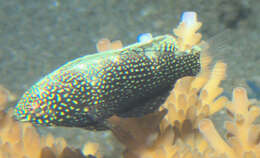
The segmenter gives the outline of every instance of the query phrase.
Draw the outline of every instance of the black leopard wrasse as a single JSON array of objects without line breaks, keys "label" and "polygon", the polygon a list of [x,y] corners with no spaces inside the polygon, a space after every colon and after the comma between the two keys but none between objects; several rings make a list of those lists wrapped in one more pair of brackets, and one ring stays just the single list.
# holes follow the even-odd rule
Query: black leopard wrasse
[{"label": "black leopard wrasse", "polygon": [[131,117],[142,116],[158,109],[161,104],[165,101],[176,80],[185,76],[195,76],[200,72],[201,66],[201,47],[195,46],[188,50],[184,51],[179,50],[174,37],[170,35],[164,35],[153,38],[148,41],[131,45],[118,50],[108,51],[82,57],[69,62],[43,78],[26,91],[16,106],[14,113],[15,118],[22,121],[28,121],[37,124],[49,126],[58,126],[79,127],[91,130],[103,130],[108,128],[106,119],[115,114],[122,117]]}]

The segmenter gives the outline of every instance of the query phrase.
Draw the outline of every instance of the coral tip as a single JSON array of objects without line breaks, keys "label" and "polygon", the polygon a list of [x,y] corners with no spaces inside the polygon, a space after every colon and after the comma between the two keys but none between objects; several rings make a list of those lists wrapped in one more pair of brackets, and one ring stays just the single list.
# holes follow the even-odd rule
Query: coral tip
[{"label": "coral tip", "polygon": [[185,22],[183,23],[187,24],[188,27],[192,27],[193,25],[197,23],[197,13],[192,11],[186,11],[188,12],[183,12],[182,16],[181,17],[181,22]]}]

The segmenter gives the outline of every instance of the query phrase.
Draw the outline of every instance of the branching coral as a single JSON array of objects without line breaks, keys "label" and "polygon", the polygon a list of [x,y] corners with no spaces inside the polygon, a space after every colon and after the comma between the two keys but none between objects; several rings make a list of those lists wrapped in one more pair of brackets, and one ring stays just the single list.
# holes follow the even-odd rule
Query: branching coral
[{"label": "branching coral", "polygon": [[99,151],[99,144],[91,142],[90,142],[86,144],[85,144],[82,151],[84,154],[84,155],[93,156],[93,157],[95,156],[97,158],[101,158],[102,156],[100,152]]},{"label": "branching coral", "polygon": [[67,154],[74,155],[74,157],[80,157],[84,158],[84,155],[78,150],[70,149],[67,145],[66,141],[62,138],[55,139],[50,133],[47,137],[40,136],[37,132],[35,128],[30,124],[22,124],[15,121],[10,117],[10,113],[6,114],[2,111],[1,117],[0,138],[1,142],[0,147],[0,157],[7,158],[21,158],[26,157],[31,158],[44,157],[47,155],[53,155],[50,157],[66,157]]},{"label": "branching coral", "polygon": [[168,121],[173,126],[180,126],[180,129],[185,120],[191,121],[191,125],[195,128],[197,128],[197,125],[200,120],[213,114],[218,111],[224,106],[228,99],[223,96],[219,97],[223,90],[223,89],[219,87],[220,82],[224,79],[225,75],[226,65],[221,62],[217,62],[211,73],[206,72],[202,72],[199,76],[195,77],[186,77],[178,80],[175,86],[170,95],[163,106],[169,110],[168,115],[167,113],[166,117]]},{"label": "branching coral", "polygon": [[159,125],[163,117],[166,113],[166,110],[162,110],[164,111],[153,113],[154,114],[149,114],[141,118],[121,118],[116,116],[110,117],[109,122],[113,125],[112,130],[112,131],[119,141],[126,146],[127,149],[126,149],[124,154],[125,158],[145,157],[150,154],[154,152],[153,150],[157,145],[154,143],[158,138],[163,136],[159,136]]},{"label": "branching coral", "polygon": [[195,150],[188,145],[179,140],[174,144],[175,135],[173,127],[170,124],[165,130],[161,131],[159,130],[160,122],[165,114],[165,110],[160,112],[156,112],[152,114],[149,114],[141,118],[121,118],[114,116],[109,121],[115,126],[111,129],[120,142],[124,144],[126,148],[124,155],[125,158],[182,158],[180,157],[187,158],[203,158],[210,157],[212,150],[208,148],[201,154],[199,150]]},{"label": "branching coral", "polygon": [[[223,62],[217,62],[212,71],[209,71],[208,66],[211,61],[210,57],[205,54],[207,53],[201,53],[201,71],[199,75],[195,77],[185,77],[178,80],[165,103],[163,105],[161,109],[162,111],[150,114],[142,118],[131,118],[127,119],[116,117],[111,118],[110,123],[113,124],[112,130],[117,139],[126,146],[124,156],[128,158],[182,158],[204,158],[202,157],[212,158],[223,157],[223,154],[219,154],[211,148],[207,142],[198,131],[198,123],[203,119],[207,118],[223,108],[228,101],[226,97],[220,95],[223,91],[223,89],[219,87],[221,81],[225,78],[226,66]],[[197,22],[195,16],[190,24],[187,17],[183,17],[183,21],[174,32],[178,37],[178,46],[183,50],[189,49],[200,42],[201,35],[196,33],[197,29],[201,26],[201,23]],[[164,119],[161,118],[165,108],[168,109],[168,114],[166,114]],[[161,119],[161,123],[157,122]]]},{"label": "branching coral", "polygon": [[225,126],[228,132],[227,137],[227,142],[224,141],[218,133],[211,121],[207,119],[200,122],[200,130],[213,148],[219,153],[223,153],[229,158],[253,158],[260,157],[260,124],[252,124],[255,120],[260,114],[260,108],[256,106],[251,105],[247,97],[246,89],[242,88],[236,88],[233,92],[233,96],[232,103],[228,104],[227,108],[231,117],[231,121],[226,121]]},{"label": "branching coral", "polygon": [[124,158],[204,158],[211,157],[212,151],[202,139],[198,138],[197,139],[196,145],[203,147],[206,150],[202,152],[193,148],[182,141],[178,140],[174,143],[176,136],[173,127],[170,125],[163,130],[159,130],[160,123],[166,111],[162,110],[163,111],[153,113],[140,118],[121,118],[114,116],[109,120],[113,125],[112,131],[117,138],[121,143],[125,145],[126,149],[124,153]]},{"label": "branching coral", "polygon": [[198,21],[197,20],[197,14],[194,12],[186,12],[184,13],[183,13],[181,21],[179,25],[176,29],[173,29],[174,34],[178,37],[177,39],[179,48],[183,51],[189,49],[193,46],[199,43],[201,39],[202,35],[200,33],[196,33],[198,29],[202,26],[202,23]]},{"label": "branching coral", "polygon": [[[125,146],[124,158],[129,158],[255,158],[260,157],[260,124],[252,124],[260,114],[260,108],[252,105],[248,99],[245,89],[241,88],[236,88],[233,92],[233,99],[230,104],[227,98],[220,94],[224,91],[220,86],[221,81],[225,79],[226,64],[218,61],[210,72],[208,66],[210,62],[210,58],[205,54],[201,54],[201,71],[199,75],[195,77],[186,77],[178,80],[165,103],[160,110],[139,118],[121,118],[117,116],[111,117],[108,121],[111,125],[111,129],[116,138]],[[35,158],[39,157],[44,158],[63,158],[67,157],[84,158],[102,157],[98,150],[98,144],[92,143],[87,143],[82,150],[74,149],[69,148],[66,142],[63,138],[55,138],[51,135],[44,137],[39,135],[31,124],[22,124],[15,121],[11,118],[9,113],[3,112],[4,107],[0,109],[0,158]],[[196,20],[196,13],[189,13],[184,15],[182,21],[177,29],[173,29],[178,41],[177,46],[182,50],[187,50],[200,43],[201,35],[196,32],[202,24]],[[228,110],[232,121],[226,121],[225,126],[227,130],[227,142],[220,136],[209,117],[223,108],[225,105]],[[118,49],[122,47],[121,41],[112,42],[106,39],[101,39],[97,45],[98,52],[109,50]],[[8,95],[7,91],[3,91],[2,96],[0,92],[0,106],[7,106],[8,99]]]},{"label": "branching coral", "polygon": [[[221,80],[224,79],[225,69],[225,64],[221,62],[218,62],[211,73],[202,73],[196,77],[188,77],[180,79],[175,85],[175,87],[172,91],[165,104],[164,107],[168,109],[168,114],[165,114],[165,109],[159,112],[145,116],[141,118],[129,118],[127,119],[114,116],[109,120],[112,125],[112,130],[117,139],[126,146],[125,157],[130,158],[153,158],[158,157],[165,158],[192,157],[196,158],[216,157],[221,156],[221,154],[215,153],[198,131],[197,126],[199,121],[213,114],[222,108],[227,103],[227,98],[223,97],[218,97],[222,90],[219,86]],[[165,115],[164,119],[161,118]]]}]

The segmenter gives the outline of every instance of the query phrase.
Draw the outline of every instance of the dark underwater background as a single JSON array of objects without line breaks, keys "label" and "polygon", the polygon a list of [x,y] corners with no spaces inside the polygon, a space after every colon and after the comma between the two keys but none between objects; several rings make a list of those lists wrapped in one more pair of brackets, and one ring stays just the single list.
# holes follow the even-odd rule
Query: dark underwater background
[{"label": "dark underwater background", "polygon": [[[165,34],[172,33],[172,29],[177,26],[182,12],[187,11],[194,11],[198,13],[198,18],[204,24],[200,30],[204,40],[209,41],[212,46],[212,54],[213,58],[222,60],[228,64],[227,80],[222,83],[225,90],[224,95],[231,97],[231,92],[234,87],[241,86],[245,87],[248,91],[250,97],[260,99],[260,18],[259,14],[260,6],[259,0],[148,0],[39,0],[0,0],[0,84],[8,89],[19,98],[22,93],[42,77],[68,61],[78,57],[96,52],[96,44],[98,40],[104,37],[114,40],[121,40],[124,45],[135,43],[138,35],[142,33],[151,33],[155,36]],[[99,143],[103,152],[106,157],[119,156],[120,146],[112,136],[110,132],[92,132],[79,129],[43,127],[39,127],[39,133],[44,134],[51,132],[56,136],[61,136],[65,137],[69,144],[77,147],[81,147],[88,141],[94,141]],[[223,118],[226,118],[223,111],[213,117],[218,128],[223,128]]]}]

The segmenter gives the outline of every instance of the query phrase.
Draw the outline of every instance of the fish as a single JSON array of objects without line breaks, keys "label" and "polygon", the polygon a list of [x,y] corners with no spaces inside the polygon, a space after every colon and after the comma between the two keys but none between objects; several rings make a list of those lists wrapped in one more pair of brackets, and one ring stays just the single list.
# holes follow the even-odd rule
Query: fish
[{"label": "fish", "polygon": [[20,99],[14,109],[14,119],[44,126],[61,126],[83,128],[89,130],[106,130],[110,128],[107,119],[114,115],[121,117],[140,117],[158,110],[158,109],[164,102],[173,88],[176,81],[181,78],[187,76],[195,76],[201,71],[201,56],[202,48],[196,45],[185,51],[179,49],[177,41],[174,36],[168,34],[159,36],[115,50],[110,50],[80,57],[66,63],[41,79],[25,92]]}]

